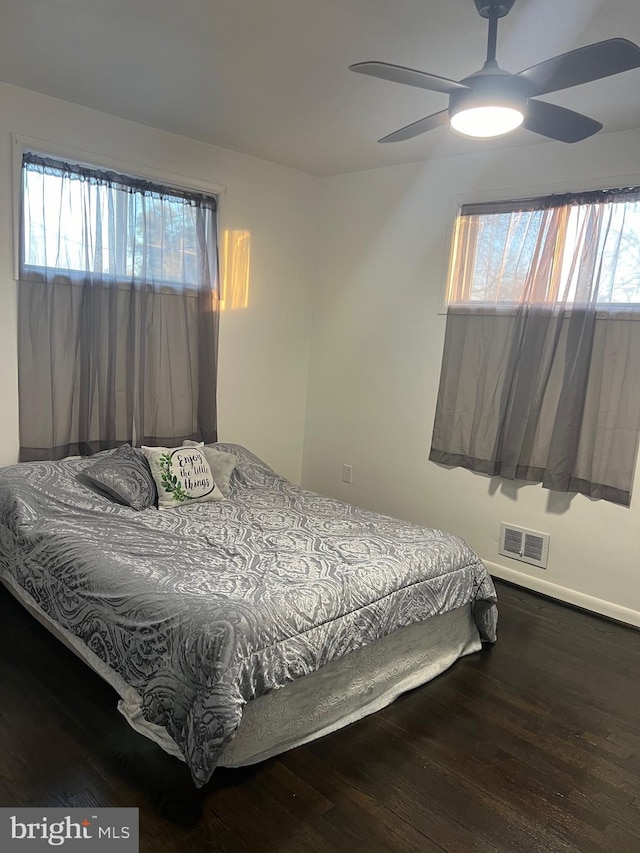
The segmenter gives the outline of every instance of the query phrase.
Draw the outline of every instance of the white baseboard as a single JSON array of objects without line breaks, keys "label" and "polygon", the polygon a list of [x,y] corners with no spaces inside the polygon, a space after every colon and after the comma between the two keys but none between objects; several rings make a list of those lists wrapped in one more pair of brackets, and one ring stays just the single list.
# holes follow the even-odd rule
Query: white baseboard
[{"label": "white baseboard", "polygon": [[627,624],[640,627],[640,612],[553,583],[548,581],[486,560],[482,560],[491,575],[525,588],[530,589],[559,600]]}]

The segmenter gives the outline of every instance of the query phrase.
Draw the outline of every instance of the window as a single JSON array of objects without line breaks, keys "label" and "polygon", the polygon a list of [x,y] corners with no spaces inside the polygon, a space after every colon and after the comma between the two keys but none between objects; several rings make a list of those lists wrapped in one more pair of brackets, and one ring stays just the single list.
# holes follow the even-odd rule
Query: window
[{"label": "window", "polygon": [[640,431],[640,228],[640,188],[634,188],[463,206],[455,224],[449,280],[447,328],[430,459],[446,465],[465,467],[489,475],[537,482],[554,491],[577,492],[629,505]]},{"label": "window", "polygon": [[216,198],[152,184],[146,181],[79,166],[73,166],[34,154],[26,154],[23,168],[23,271],[50,270],[72,275],[88,273],[111,277],[115,280],[156,282],[170,285],[198,287],[202,283],[198,229],[200,220],[205,233],[211,231],[209,220],[215,214]]},{"label": "window", "polygon": [[124,442],[154,444],[176,443],[186,438],[216,441],[215,399],[218,315],[217,196],[154,183],[142,179],[25,151],[22,166],[22,210],[18,299],[19,331],[20,459],[44,459],[111,448]]},{"label": "window", "polygon": [[[600,305],[640,307],[640,193],[636,190],[616,190],[509,202],[464,205],[456,221],[447,300],[451,304],[511,306],[527,301],[550,304],[594,301]],[[586,271],[587,254],[594,264]]]}]

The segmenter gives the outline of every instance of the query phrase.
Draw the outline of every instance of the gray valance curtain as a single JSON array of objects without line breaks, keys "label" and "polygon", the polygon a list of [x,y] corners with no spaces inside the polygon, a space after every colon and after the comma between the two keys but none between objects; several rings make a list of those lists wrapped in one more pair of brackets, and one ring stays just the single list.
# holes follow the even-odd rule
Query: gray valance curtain
[{"label": "gray valance curtain", "polygon": [[579,493],[629,505],[640,430],[640,288],[637,272],[640,255],[640,193],[635,189],[538,199],[540,201],[464,207],[457,228],[442,367],[430,459],[451,466],[460,466],[489,475],[532,481],[556,491]]},{"label": "gray valance curtain", "polygon": [[22,224],[18,309],[20,460],[61,458],[73,454],[88,454],[123,444],[172,444],[187,439],[216,441],[216,381],[218,322],[217,200],[213,196],[166,187],[135,178],[25,153],[23,164]]}]

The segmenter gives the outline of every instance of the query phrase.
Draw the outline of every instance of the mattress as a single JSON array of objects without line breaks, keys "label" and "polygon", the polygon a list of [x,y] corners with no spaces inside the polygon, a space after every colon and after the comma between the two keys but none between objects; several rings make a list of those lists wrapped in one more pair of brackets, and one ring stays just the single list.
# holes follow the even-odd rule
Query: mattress
[{"label": "mattress", "polygon": [[375,514],[304,490],[281,477],[244,447],[218,444],[237,458],[230,496],[223,501],[181,507],[162,512],[152,508],[139,512],[112,502],[83,484],[78,477],[89,460],[79,459],[11,465],[0,472],[0,573],[26,593],[48,619],[65,630],[124,682],[141,720],[166,732],[188,764],[196,785],[204,784],[229,750],[247,706],[327,667],[406,628],[462,608],[484,641],[494,642],[497,615],[493,583],[478,557],[461,537]]},{"label": "mattress", "polygon": [[[238,730],[219,757],[217,766],[238,767],[256,763],[331,733],[387,706],[403,693],[421,686],[440,675],[462,657],[479,651],[482,646],[470,604],[395,632],[277,690],[247,702]],[[146,720],[142,713],[140,695],[72,634],[49,618],[25,591],[9,577],[4,577],[3,584],[40,623],[114,688],[120,696],[118,708],[132,728],[181,761],[185,760],[181,750],[165,729]]]}]

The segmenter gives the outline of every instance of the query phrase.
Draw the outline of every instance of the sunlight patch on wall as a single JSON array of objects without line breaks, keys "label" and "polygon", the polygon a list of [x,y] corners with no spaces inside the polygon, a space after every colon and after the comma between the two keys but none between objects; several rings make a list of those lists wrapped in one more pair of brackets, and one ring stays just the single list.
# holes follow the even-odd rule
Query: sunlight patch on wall
[{"label": "sunlight patch on wall", "polygon": [[220,310],[233,310],[247,308],[249,301],[250,261],[250,232],[246,230],[226,230],[222,231],[220,252],[221,280]]}]

